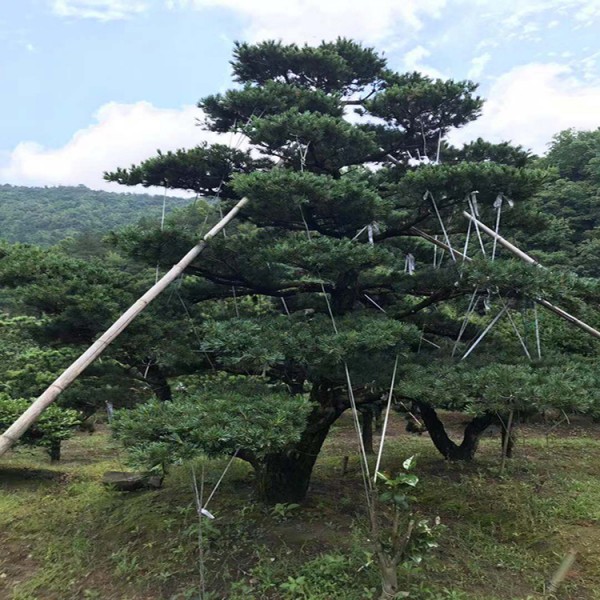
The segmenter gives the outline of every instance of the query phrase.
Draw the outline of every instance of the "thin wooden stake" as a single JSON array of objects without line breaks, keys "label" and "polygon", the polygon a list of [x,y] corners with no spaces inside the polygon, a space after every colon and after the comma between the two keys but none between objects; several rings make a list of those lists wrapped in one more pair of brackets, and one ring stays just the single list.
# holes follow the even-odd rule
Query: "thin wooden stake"
[{"label": "thin wooden stake", "polygon": [[384,420],[378,453],[374,473],[373,484],[376,485],[377,481],[377,476],[379,469],[383,452],[388,423],[391,407],[395,383],[399,359],[399,355],[397,353],[395,361],[390,387]]},{"label": "thin wooden stake", "polygon": [[195,495],[196,510],[198,519],[198,565],[200,584],[200,600],[204,600],[206,596],[205,569],[204,556],[202,522],[203,516],[202,512],[203,506],[204,484],[204,464],[202,464],[201,473],[201,477],[200,492],[198,488],[195,471],[195,469],[192,465],[192,474],[193,488]]},{"label": "thin wooden stake", "polygon": [[508,306],[505,305],[501,310],[487,326],[484,330],[478,337],[461,358],[461,361],[466,359],[479,344],[481,341],[487,334],[497,322],[508,310]]},{"label": "thin wooden stake", "polygon": [[475,218],[478,214],[476,204],[477,200],[473,192],[470,196],[467,196],[469,206],[472,212],[477,236],[483,256],[486,257],[485,247],[482,239],[481,234],[478,223],[479,223]]},{"label": "thin wooden stake", "polygon": [[154,285],[140,298],[97,340],[50,385],[32,404],[0,437],[0,456],[7,452],[10,447],[17,441],[59,395],[68,388],[87,367],[91,365],[146,307],[183,273],[186,268],[194,261],[206,246],[206,241],[220,232],[238,213],[249,201],[248,198],[242,198],[236,206],[207,233],[199,243],[195,246]]},{"label": "thin wooden stake", "polygon": [[[499,204],[497,208],[497,212],[495,230],[496,235],[498,235],[500,224],[502,205],[502,198],[500,195],[499,200]],[[497,245],[498,240],[496,236],[494,239],[491,257],[492,263],[495,259]],[[471,223],[471,221],[468,222]]]},{"label": "thin wooden stake", "polygon": [[427,191],[424,197],[425,198],[429,197],[431,199],[433,207],[444,235],[445,241],[451,256],[453,262],[456,262],[455,252],[452,246],[446,229],[437,206],[437,204],[433,195],[430,191]]},{"label": "thin wooden stake", "polygon": [[540,335],[538,315],[537,304],[534,303],[534,318],[535,330],[536,346],[538,357],[541,361],[542,356]]}]

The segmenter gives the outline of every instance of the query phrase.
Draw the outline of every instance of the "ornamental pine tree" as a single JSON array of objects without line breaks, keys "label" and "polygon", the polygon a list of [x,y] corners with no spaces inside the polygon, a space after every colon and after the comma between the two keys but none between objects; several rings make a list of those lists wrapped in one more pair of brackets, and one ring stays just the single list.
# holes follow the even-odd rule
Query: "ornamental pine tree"
[{"label": "ornamental pine tree", "polygon": [[[195,452],[216,447],[186,427],[184,403],[197,415],[215,398],[215,410],[227,411],[227,401],[242,403],[244,379],[254,391],[257,377],[277,390],[272,399],[293,410],[295,401],[303,417],[297,433],[281,446],[260,443],[260,436],[231,435],[222,419],[209,419],[222,452],[234,452],[254,465],[260,497],[270,502],[297,502],[305,498],[315,461],[333,423],[352,405],[348,387],[358,407],[377,405],[388,386],[396,356],[402,365],[396,391],[402,396],[403,378],[414,393],[414,370],[448,360],[462,321],[468,298],[476,296],[480,311],[488,295],[495,311],[502,307],[496,297],[507,297],[513,307],[543,290],[547,297],[564,295],[561,278],[509,260],[463,262],[458,255],[445,255],[444,262],[433,265],[434,247],[421,237],[421,232],[445,239],[437,210],[453,246],[462,250],[468,225],[462,214],[476,191],[482,220],[494,222],[494,204],[500,193],[516,205],[503,216],[503,233],[543,229],[544,217],[528,211],[528,200],[543,181],[543,172],[530,168],[531,156],[521,149],[479,141],[459,150],[445,143],[447,133],[477,118],[483,104],[472,81],[435,80],[418,73],[395,73],[376,51],[343,38],[314,47],[269,42],[236,44],[232,64],[236,88],[200,100],[207,129],[225,134],[237,144],[200,145],[194,149],[162,153],[137,165],[106,174],[106,179],[126,185],[160,186],[185,190],[216,200],[223,211],[245,195],[250,199],[238,222],[211,243],[187,273],[180,292],[194,307],[200,350],[209,358],[207,369],[235,375],[235,392],[202,384],[201,409],[193,409],[193,398],[175,398],[168,407],[157,405],[155,420],[145,407],[144,422],[155,424],[144,432],[126,418],[120,435],[138,451],[145,442],[163,440],[163,446],[152,451],[168,451],[169,444],[187,445]],[[199,234],[179,224],[152,233],[132,228],[119,241],[137,257],[159,257],[163,265],[175,261]],[[443,388],[419,389],[419,400],[431,408],[444,405]],[[496,355],[514,359],[516,342],[500,331],[489,338],[504,348]],[[486,321],[476,314],[465,339],[470,339]],[[500,411],[496,398],[482,411]],[[252,402],[244,402],[250,429]],[[465,390],[478,387],[465,376]],[[440,348],[423,343],[424,336]]]}]

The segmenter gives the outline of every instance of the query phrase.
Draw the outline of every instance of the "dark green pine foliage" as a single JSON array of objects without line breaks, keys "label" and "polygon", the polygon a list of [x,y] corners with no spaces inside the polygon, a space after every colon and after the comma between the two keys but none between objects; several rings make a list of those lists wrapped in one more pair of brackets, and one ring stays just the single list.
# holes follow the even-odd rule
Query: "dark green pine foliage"
[{"label": "dark green pine foliage", "polygon": [[[244,377],[262,376],[273,384],[284,385],[301,407],[307,394],[313,406],[297,439],[282,449],[258,453],[246,447],[243,454],[256,468],[259,494],[270,502],[294,502],[304,499],[315,460],[333,422],[350,407],[343,366],[347,363],[358,405],[376,406],[388,386],[395,357],[400,355],[403,375],[408,377],[412,364],[447,360],[469,298],[477,285],[484,297],[491,286],[516,304],[545,287],[546,296],[563,293],[559,283],[512,260],[477,261],[471,266],[446,259],[440,268],[432,267],[433,247],[415,234],[415,227],[434,235],[442,235],[428,190],[436,200],[455,246],[464,244],[466,196],[477,189],[482,218],[493,223],[493,202],[501,192],[516,202],[503,221],[503,233],[544,228],[545,219],[528,211],[528,200],[543,181],[543,172],[529,168],[530,156],[520,148],[478,142],[459,150],[439,142],[448,132],[477,118],[483,105],[472,82],[435,80],[418,73],[399,74],[388,69],[385,59],[373,50],[343,39],[313,47],[276,43],[236,44],[232,66],[238,88],[200,100],[208,130],[244,135],[248,150],[243,152],[205,146],[149,159],[137,166],[105,175],[109,180],[127,184],[164,184],[222,198],[223,211],[244,195],[251,199],[238,220],[212,242],[189,270],[186,284],[202,318],[197,327],[214,368]],[[138,256],[153,256],[161,235],[139,228],[130,230],[117,241]],[[172,225],[164,231],[173,244],[162,244],[162,261],[175,262],[194,237]],[[500,330],[492,343],[509,345],[504,355],[513,357],[519,345]],[[468,329],[469,340],[487,322],[479,315]],[[445,398],[434,397],[421,390],[421,400],[442,407]],[[408,253],[416,258],[416,271],[412,276],[404,268]],[[145,441],[168,434],[164,429],[149,432]],[[173,416],[172,431],[185,430],[184,423]],[[420,341],[423,333],[441,350]],[[432,163],[440,144],[441,164]],[[338,332],[332,328],[331,309]],[[217,385],[211,392],[221,398]],[[142,436],[133,446],[146,443]]]},{"label": "dark green pine foliage", "polygon": [[[59,247],[43,248],[19,244],[0,244],[0,329],[4,318],[10,326],[3,330],[4,351],[0,351],[0,377],[5,391],[16,398],[37,396],[141,295],[155,282],[156,261],[151,269],[141,263],[124,259],[112,250],[98,257],[75,258]],[[97,362],[92,365],[59,399],[59,405],[76,409],[84,419],[105,408],[105,402],[111,402],[115,408],[131,406],[153,394],[163,401],[171,398],[170,378],[200,369],[206,360],[196,349],[197,339],[180,305],[187,292],[183,288],[176,293],[160,298],[128,328]]]}]

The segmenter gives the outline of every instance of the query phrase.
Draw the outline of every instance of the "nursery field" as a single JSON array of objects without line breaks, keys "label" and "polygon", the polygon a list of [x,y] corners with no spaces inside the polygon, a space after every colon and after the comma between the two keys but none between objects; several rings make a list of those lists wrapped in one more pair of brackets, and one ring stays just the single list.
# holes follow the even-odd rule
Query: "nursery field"
[{"label": "nursery field", "polygon": [[[545,587],[569,550],[576,551],[576,561],[553,598],[576,600],[600,600],[600,428],[584,419],[557,426],[542,423],[521,426],[516,454],[500,475],[500,444],[498,434],[486,436],[473,463],[452,463],[442,460],[426,434],[420,437],[404,432],[405,421],[395,415],[385,450],[382,469],[394,473],[405,458],[415,453],[420,484],[415,493],[417,512],[430,518],[439,516],[444,526],[437,549],[419,565],[402,571],[402,589],[423,600],[523,600],[549,597]],[[189,467],[174,468],[160,490],[119,493],[102,487],[101,478],[104,471],[124,469],[123,458],[103,426],[95,434],[81,433],[64,444],[62,462],[51,465],[42,450],[18,449],[0,461],[0,598],[8,600],[159,600],[199,598],[198,527]],[[351,420],[347,414],[335,427],[318,460],[306,504],[278,504],[269,508],[253,499],[251,469],[241,461],[235,461],[210,504],[215,520],[203,520],[206,599],[357,599],[377,597],[378,575],[371,561],[366,512]],[[198,474],[204,468],[207,489],[212,489],[226,462],[205,460],[195,464]],[[452,431],[461,424],[461,414],[443,414]]]}]

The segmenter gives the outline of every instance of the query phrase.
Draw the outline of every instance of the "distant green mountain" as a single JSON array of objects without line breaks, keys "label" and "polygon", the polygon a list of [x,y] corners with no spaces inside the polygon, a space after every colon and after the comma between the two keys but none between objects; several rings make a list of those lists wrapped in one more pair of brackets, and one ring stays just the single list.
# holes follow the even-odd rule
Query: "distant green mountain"
[{"label": "distant green mountain", "polygon": [[[92,190],[84,186],[31,187],[0,185],[0,239],[12,242],[22,242],[41,245],[52,245],[66,238],[86,233],[104,233],[137,222],[140,218],[160,219],[162,210],[163,197],[156,195],[124,193],[116,193]],[[190,204],[190,199],[167,197],[167,211]]]}]

